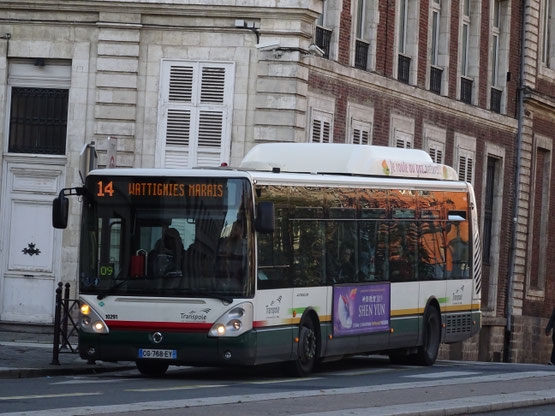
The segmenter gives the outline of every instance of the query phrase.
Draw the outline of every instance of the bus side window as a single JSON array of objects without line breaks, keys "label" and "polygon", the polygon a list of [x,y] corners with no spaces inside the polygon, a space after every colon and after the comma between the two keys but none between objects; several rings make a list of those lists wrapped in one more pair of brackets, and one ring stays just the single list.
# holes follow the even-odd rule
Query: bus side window
[{"label": "bus side window", "polygon": [[446,236],[446,259],[447,277],[450,279],[465,279],[470,277],[470,258],[469,235],[469,226],[468,221],[447,221]]},{"label": "bus side window", "polygon": [[418,260],[418,276],[420,280],[440,280],[445,278],[445,262],[443,228],[441,221],[421,221],[419,225]]},{"label": "bus side window", "polygon": [[258,284],[258,289],[267,289],[288,287],[291,285],[290,278],[291,269],[289,264],[290,252],[288,221],[286,215],[286,208],[282,207],[276,207],[275,228],[274,233],[257,233],[258,249],[258,270],[257,274]]},{"label": "bus side window", "polygon": [[415,280],[415,266],[417,243],[417,226],[415,221],[397,221],[395,222],[390,222],[389,229],[389,277],[391,281],[410,281]]}]

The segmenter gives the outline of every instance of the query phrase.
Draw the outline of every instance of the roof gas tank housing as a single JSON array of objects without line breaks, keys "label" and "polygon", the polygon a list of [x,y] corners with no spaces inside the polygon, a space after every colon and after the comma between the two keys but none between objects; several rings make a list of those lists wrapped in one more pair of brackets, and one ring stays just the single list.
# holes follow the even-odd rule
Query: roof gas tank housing
[{"label": "roof gas tank housing", "polygon": [[449,166],[435,163],[425,151],[417,149],[404,149],[380,146],[366,146],[350,144],[294,143],[269,143],[256,145],[246,154],[239,167],[243,169],[262,171],[274,171],[297,173],[339,174],[350,175],[415,178],[459,181],[458,175],[455,170]]}]

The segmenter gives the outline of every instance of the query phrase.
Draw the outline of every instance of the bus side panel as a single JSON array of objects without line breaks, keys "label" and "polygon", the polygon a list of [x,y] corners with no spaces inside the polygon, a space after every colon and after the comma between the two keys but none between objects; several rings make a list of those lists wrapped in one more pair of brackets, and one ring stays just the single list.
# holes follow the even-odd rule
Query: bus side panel
[{"label": "bus side panel", "polygon": [[390,337],[389,348],[397,348],[416,345],[419,337],[419,323],[422,311],[419,308],[419,304],[420,282],[401,282],[399,283],[391,283],[391,312],[390,327],[392,330]]},{"label": "bus side panel", "polygon": [[292,354],[293,338],[297,332],[294,325],[298,319],[293,318],[293,310],[292,305],[293,289],[285,289],[257,290],[253,304],[255,305],[253,325],[257,336],[256,364],[290,360]]}]

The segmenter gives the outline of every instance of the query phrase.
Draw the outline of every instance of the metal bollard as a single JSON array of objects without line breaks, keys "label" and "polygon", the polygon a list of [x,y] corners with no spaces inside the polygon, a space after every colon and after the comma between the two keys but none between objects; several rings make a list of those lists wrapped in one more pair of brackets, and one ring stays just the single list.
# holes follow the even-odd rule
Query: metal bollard
[{"label": "metal bollard", "polygon": [[54,328],[53,354],[52,358],[51,365],[60,365],[59,358],[60,322],[62,291],[63,282],[59,282],[56,291],[55,317]]},{"label": "metal bollard", "polygon": [[69,307],[69,303],[70,283],[66,283],[65,286],[63,305],[62,331],[63,333],[62,349],[67,348],[69,343],[68,336],[68,327]]}]

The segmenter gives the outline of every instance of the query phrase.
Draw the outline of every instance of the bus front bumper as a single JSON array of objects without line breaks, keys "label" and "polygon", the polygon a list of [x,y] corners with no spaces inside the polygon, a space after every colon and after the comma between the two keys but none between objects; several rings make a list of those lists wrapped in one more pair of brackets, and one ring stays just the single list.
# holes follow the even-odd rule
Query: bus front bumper
[{"label": "bus front bumper", "polygon": [[236,337],[224,337],[218,338],[210,337],[205,333],[162,332],[162,340],[158,343],[153,342],[152,332],[112,331],[108,334],[95,334],[79,332],[79,353],[81,358],[91,361],[138,361],[139,357],[139,350],[163,350],[176,351],[176,358],[166,360],[172,365],[214,366],[231,365],[254,365],[256,357],[256,335],[253,330]]}]

